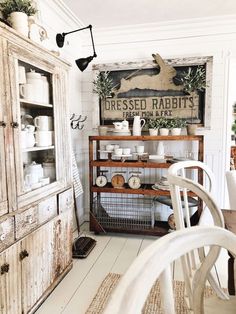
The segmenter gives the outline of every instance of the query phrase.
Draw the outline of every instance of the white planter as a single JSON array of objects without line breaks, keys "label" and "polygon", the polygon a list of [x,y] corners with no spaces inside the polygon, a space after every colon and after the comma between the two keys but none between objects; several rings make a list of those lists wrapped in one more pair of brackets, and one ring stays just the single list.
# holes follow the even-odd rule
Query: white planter
[{"label": "white planter", "polygon": [[149,129],[149,132],[150,136],[157,136],[158,134],[158,129]]},{"label": "white planter", "polygon": [[21,12],[14,12],[10,14],[9,20],[11,24],[12,28],[13,28],[20,33],[28,37],[28,30],[29,32],[28,23],[28,17],[25,13]]},{"label": "white planter", "polygon": [[165,128],[160,128],[159,131],[160,131],[160,135],[163,136],[169,135],[169,129]]},{"label": "white planter", "polygon": [[172,128],[171,131],[171,135],[176,136],[180,135],[181,133],[181,128]]}]

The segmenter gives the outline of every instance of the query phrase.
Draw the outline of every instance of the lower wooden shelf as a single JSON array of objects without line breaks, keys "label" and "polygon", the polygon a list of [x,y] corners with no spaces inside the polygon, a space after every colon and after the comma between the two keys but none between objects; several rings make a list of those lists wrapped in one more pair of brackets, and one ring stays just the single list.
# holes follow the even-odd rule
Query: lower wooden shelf
[{"label": "lower wooden shelf", "polygon": [[122,226],[118,224],[111,225],[113,224],[111,222],[109,226],[100,223],[97,218],[92,214],[94,213],[90,213],[90,231],[92,231],[98,234],[99,233],[115,232],[133,234],[151,235],[154,236],[161,236],[165,235],[169,233],[170,228],[167,222],[165,221],[155,221],[155,223],[153,227],[137,228],[133,225],[133,222],[129,225],[128,221],[125,226]]}]

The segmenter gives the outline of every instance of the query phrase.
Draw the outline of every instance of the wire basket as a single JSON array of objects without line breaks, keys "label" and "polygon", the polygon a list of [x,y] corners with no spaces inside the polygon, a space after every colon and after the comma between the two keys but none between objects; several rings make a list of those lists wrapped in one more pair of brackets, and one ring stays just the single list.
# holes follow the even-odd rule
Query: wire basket
[{"label": "wire basket", "polygon": [[153,213],[153,202],[152,198],[143,197],[143,196],[136,197],[132,197],[128,195],[123,194],[121,197],[117,196],[108,197],[98,196],[94,199],[93,206],[93,212],[96,217],[98,221],[104,228],[121,229],[125,228],[126,229],[138,230],[147,229],[154,226]]}]

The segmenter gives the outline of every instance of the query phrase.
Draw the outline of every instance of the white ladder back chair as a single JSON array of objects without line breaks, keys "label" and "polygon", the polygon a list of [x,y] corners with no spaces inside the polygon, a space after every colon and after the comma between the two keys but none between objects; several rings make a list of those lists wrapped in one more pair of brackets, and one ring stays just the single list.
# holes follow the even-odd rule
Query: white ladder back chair
[{"label": "white ladder back chair", "polygon": [[[202,262],[192,281],[193,285],[193,304],[191,313],[198,314],[202,314],[209,313],[213,314],[236,313],[236,306],[235,297],[227,301],[221,300],[216,304],[212,298],[207,299],[203,303],[203,296],[205,284],[207,276],[215,261],[215,246],[224,248],[230,251],[236,257],[236,236],[232,233],[220,227],[195,226],[173,232],[157,240],[143,251],[134,261],[121,279],[111,296],[105,309],[104,314],[137,314],[141,313],[147,297],[151,289],[157,278],[159,278],[161,294],[161,301],[162,309],[165,314],[175,314],[173,295],[172,280],[170,272],[170,267],[172,262],[195,249],[198,249],[206,246],[210,248],[208,255]],[[209,311],[205,311],[204,306],[206,306]],[[230,309],[228,312],[226,308]]]},{"label": "white ladder back chair", "polygon": [[[183,161],[171,165],[168,170],[168,179],[170,186],[171,196],[175,220],[176,229],[182,229],[187,227],[191,227],[191,222],[187,198],[188,192],[193,192],[202,202],[202,212],[198,224],[205,224],[204,219],[207,211],[211,216],[213,221],[213,225],[225,228],[224,227],[224,221],[223,214],[212,196],[211,192],[213,187],[214,180],[214,176],[211,170],[203,163],[199,161]],[[190,255],[182,257],[181,261],[186,283],[186,291],[189,298],[190,306],[192,305],[193,299],[193,292],[191,289],[191,282],[193,274],[196,268],[197,261],[205,258],[205,254],[203,250],[199,250],[196,255],[193,251]],[[222,290],[220,286],[211,273],[208,273],[208,281],[219,297],[223,299],[228,299],[228,295]],[[186,177],[186,170],[190,168],[193,169],[198,169],[198,173],[197,178],[200,174],[199,171],[203,171],[201,175],[204,180],[204,183],[208,185],[207,189],[195,180]],[[220,249],[216,249],[216,255],[218,256],[220,252]]]},{"label": "white ladder back chair", "polygon": [[226,176],[228,191],[230,207],[231,210],[235,210],[236,208],[236,170],[226,171]]}]

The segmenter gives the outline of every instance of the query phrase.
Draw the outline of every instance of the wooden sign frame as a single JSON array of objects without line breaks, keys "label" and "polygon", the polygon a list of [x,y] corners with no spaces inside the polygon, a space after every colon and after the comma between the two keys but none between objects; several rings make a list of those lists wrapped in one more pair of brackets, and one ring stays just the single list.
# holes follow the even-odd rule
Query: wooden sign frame
[{"label": "wooden sign frame", "polygon": [[[166,115],[171,118],[177,115],[180,117],[189,119],[190,117],[185,109],[178,111],[156,110],[152,112],[145,109],[152,103],[152,108],[159,109],[161,108],[153,105],[158,101],[173,102],[173,98],[177,92],[179,98],[183,99],[184,103],[189,102],[188,95],[184,95],[183,91],[159,90],[152,90],[152,88],[145,89],[125,90],[123,85],[123,91],[122,88],[122,79],[126,79],[130,77],[152,77],[159,70],[153,59],[147,61],[114,63],[106,64],[98,64],[93,66],[94,78],[101,72],[108,71],[109,73],[109,77],[113,79],[114,85],[120,92],[120,93],[112,98],[108,98],[105,109],[107,111],[102,110],[103,103],[99,102],[99,115],[100,119],[99,124],[111,125],[115,121],[121,121],[125,118],[132,124],[133,119],[132,115],[139,115],[143,118],[159,117]],[[206,88],[204,92],[198,93],[198,108],[196,105],[197,115],[200,120],[200,126],[210,130],[211,112],[211,101],[212,79],[212,69],[213,57],[195,57],[172,59],[163,59],[165,65],[172,67],[178,72],[187,71],[189,67],[194,68],[200,65],[205,67],[206,71]],[[128,110],[114,113],[116,108],[122,103],[124,109],[125,100],[133,101],[136,105],[137,110]],[[96,97],[96,102],[98,102],[98,97]],[[181,112],[184,113],[181,117]]]}]

